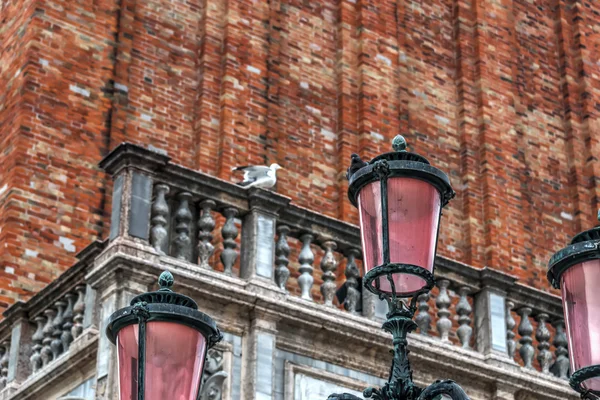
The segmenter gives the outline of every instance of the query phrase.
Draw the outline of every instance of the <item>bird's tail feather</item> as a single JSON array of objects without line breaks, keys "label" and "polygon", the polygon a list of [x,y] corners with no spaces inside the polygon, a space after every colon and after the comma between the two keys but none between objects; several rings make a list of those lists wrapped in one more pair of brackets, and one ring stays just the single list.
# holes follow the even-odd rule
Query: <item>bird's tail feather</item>
[{"label": "bird's tail feather", "polygon": [[240,186],[245,187],[251,184],[253,182],[251,181],[244,181],[246,182],[241,182],[235,183]]}]

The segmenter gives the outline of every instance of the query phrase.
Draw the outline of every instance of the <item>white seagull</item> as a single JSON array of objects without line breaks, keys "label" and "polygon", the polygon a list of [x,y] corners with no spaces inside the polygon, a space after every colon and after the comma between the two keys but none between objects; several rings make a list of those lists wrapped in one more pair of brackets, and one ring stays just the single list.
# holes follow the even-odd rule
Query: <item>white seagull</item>
[{"label": "white seagull", "polygon": [[279,165],[275,163],[268,166],[244,166],[232,168],[232,171],[244,171],[244,176],[243,181],[237,184],[244,187],[256,187],[266,189],[272,188],[276,182],[276,170],[283,168]]}]

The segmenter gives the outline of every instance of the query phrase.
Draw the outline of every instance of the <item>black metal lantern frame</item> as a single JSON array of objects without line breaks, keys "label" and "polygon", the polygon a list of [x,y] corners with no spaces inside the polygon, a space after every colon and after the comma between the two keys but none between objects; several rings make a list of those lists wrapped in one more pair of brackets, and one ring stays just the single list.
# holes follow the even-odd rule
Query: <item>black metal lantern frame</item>
[{"label": "black metal lantern frame", "polygon": [[[388,317],[381,328],[393,335],[393,359],[388,382],[381,388],[367,388],[363,393],[364,397],[379,400],[433,400],[444,394],[455,400],[469,400],[462,388],[452,380],[439,380],[425,389],[414,384],[408,356],[407,335],[417,327],[413,319],[416,309],[416,300],[420,294],[429,292],[435,284],[433,273],[417,265],[390,262],[390,248],[388,214],[388,178],[405,177],[423,180],[433,185],[441,194],[440,218],[442,209],[453,198],[455,194],[445,173],[431,165],[425,157],[406,151],[406,140],[398,134],[392,142],[394,152],[383,154],[366,163],[354,154],[347,175],[349,182],[349,198],[353,205],[357,206],[359,193],[368,184],[379,181],[381,186],[381,192],[383,263],[370,270],[363,279],[365,288],[387,302],[389,307]],[[418,292],[397,294],[392,275],[399,273],[415,275],[427,282]],[[355,400],[360,398],[349,394],[331,394],[329,400]],[[391,286],[391,293],[380,291],[379,282],[380,277],[386,277]],[[412,297],[412,301],[408,305],[402,299]],[[439,229],[436,233],[436,252]]]},{"label": "black metal lantern frame", "polygon": [[[364,277],[364,284],[366,289],[379,296],[385,295],[379,290],[379,278],[386,275],[393,289],[393,296],[400,297],[395,293],[392,275],[399,273],[415,275],[421,278],[426,282],[426,286],[418,292],[405,294],[401,297],[414,297],[418,294],[432,289],[434,285],[434,274],[425,269],[415,265],[390,262],[390,241],[388,217],[388,178],[405,177],[423,180],[431,184],[439,191],[441,198],[440,217],[443,208],[455,195],[447,175],[440,170],[430,165],[429,161],[423,156],[406,151],[406,140],[399,134],[394,139],[392,144],[394,151],[377,156],[368,163],[363,162],[357,155],[352,155],[352,163],[348,170],[349,187],[348,196],[353,206],[358,207],[358,197],[361,190],[367,185],[373,182],[379,181],[381,186],[382,234],[383,253],[382,257],[383,263],[370,270]],[[436,247],[439,233],[439,223],[436,235]]]},{"label": "black metal lantern frame", "polygon": [[[129,306],[116,311],[109,318],[106,330],[106,334],[110,341],[115,345],[118,332],[129,325],[137,324],[139,329],[137,381],[137,400],[144,400],[145,395],[146,327],[147,323],[156,321],[171,322],[188,326],[200,332],[207,339],[207,350],[222,340],[223,336],[212,319],[207,315],[199,311],[197,303],[190,297],[171,291],[174,281],[173,275],[168,271],[164,271],[159,278],[159,291],[144,293],[133,298]],[[199,374],[201,379],[203,371]],[[199,392],[201,388],[197,387]]]},{"label": "black metal lantern frame", "polygon": [[[572,239],[570,244],[553,255],[550,260],[547,275],[548,280],[555,289],[561,289],[561,275],[570,268],[583,262],[596,259],[600,259],[600,225],[578,234]],[[592,378],[600,378],[600,365],[591,365],[572,372],[570,379],[570,386],[577,392],[581,394],[581,398],[595,400],[600,399],[600,391],[589,390],[583,387],[583,382]],[[600,210],[598,213],[598,219],[600,222]]]}]

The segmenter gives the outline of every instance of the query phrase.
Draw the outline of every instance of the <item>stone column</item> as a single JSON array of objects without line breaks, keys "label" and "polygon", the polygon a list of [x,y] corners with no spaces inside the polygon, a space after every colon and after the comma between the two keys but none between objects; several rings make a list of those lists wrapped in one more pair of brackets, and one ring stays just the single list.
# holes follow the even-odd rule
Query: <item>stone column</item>
[{"label": "stone column", "polygon": [[506,304],[505,306],[506,293],[502,288],[506,287],[514,283],[514,278],[508,276],[499,272],[490,270],[486,268],[481,273],[482,288],[475,298],[475,325],[477,334],[476,339],[476,347],[479,352],[490,358],[504,359],[509,362],[506,337]]},{"label": "stone column", "polygon": [[10,338],[9,358],[8,368],[7,383],[5,391],[9,394],[15,392],[23,381],[27,379],[31,371],[29,358],[31,355],[31,339],[34,330],[29,320],[26,303],[21,302],[17,302],[4,313],[5,318],[12,321],[12,330]]},{"label": "stone column", "polygon": [[101,265],[95,268],[86,276],[86,280],[90,286],[96,293],[96,299],[101,306],[99,310],[99,336],[96,371],[96,399],[109,400],[119,400],[118,388],[117,348],[109,341],[105,334],[107,320],[113,312],[123,307],[128,306],[132,298],[137,295],[148,291],[150,286],[158,278],[139,268],[133,269],[130,265],[122,263],[118,258],[110,260],[107,264]]},{"label": "stone column", "polygon": [[125,236],[137,238],[147,241],[149,237],[153,180],[149,177],[158,165],[165,165],[171,160],[167,155],[147,150],[128,144],[121,144],[100,162],[100,167],[113,177],[113,190],[109,239],[112,240],[116,238]]},{"label": "stone column", "polygon": [[254,310],[252,314],[249,334],[245,336],[244,340],[242,390],[242,398],[250,399],[263,400],[271,399],[273,396],[274,384],[273,377],[274,373],[273,369],[276,349],[276,323],[277,317],[268,313]]},{"label": "stone column", "polygon": [[96,291],[87,283],[85,291],[85,299],[84,297],[85,307],[84,318],[82,322],[84,330],[89,328],[93,329],[97,329],[98,319],[98,312],[97,307],[98,303],[96,300]]},{"label": "stone column", "polygon": [[249,201],[250,211],[244,218],[242,225],[242,250],[240,264],[240,275],[242,279],[252,280],[275,286],[274,273],[274,264],[276,221],[280,210],[289,204],[290,198],[268,191],[260,189],[249,189]]},{"label": "stone column", "polygon": [[378,320],[382,320],[386,319],[386,315],[389,311],[388,306],[385,300],[380,300],[377,296],[366,289],[367,288],[362,287],[362,315],[367,318],[372,319]]}]

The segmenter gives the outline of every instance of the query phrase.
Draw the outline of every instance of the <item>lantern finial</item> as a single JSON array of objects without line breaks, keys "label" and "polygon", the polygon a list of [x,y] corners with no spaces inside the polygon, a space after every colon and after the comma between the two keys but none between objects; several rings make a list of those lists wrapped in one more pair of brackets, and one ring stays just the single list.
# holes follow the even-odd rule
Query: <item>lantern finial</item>
[{"label": "lantern finial", "polygon": [[406,151],[407,145],[407,143],[405,139],[402,135],[399,135],[395,136],[392,142],[393,151],[400,152]]},{"label": "lantern finial", "polygon": [[173,286],[174,282],[174,278],[172,274],[167,270],[163,271],[159,277],[159,278],[158,282],[160,287],[160,291],[171,291],[171,287]]}]

